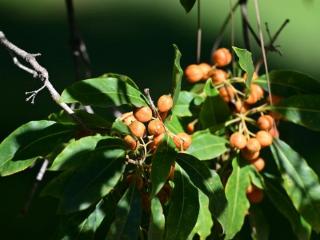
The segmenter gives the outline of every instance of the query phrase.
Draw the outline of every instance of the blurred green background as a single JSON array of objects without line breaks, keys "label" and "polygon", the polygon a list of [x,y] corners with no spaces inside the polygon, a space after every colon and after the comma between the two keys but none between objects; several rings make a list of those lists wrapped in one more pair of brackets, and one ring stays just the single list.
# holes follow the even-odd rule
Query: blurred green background
[{"label": "blurred green background", "polygon": [[[91,59],[94,76],[107,72],[115,72],[125,74],[134,79],[142,87],[150,87],[154,98],[169,91],[171,84],[171,72],[173,57],[173,42],[178,45],[182,53],[182,66],[195,62],[196,10],[187,15],[177,0],[75,0],[76,14],[79,28],[85,40]],[[26,50],[34,53],[39,52],[43,54],[39,59],[40,63],[48,69],[52,83],[61,91],[74,81],[74,68],[69,46],[69,36],[66,18],[65,2],[61,0],[0,0],[0,30],[4,32],[10,40]],[[318,64],[320,60],[320,33],[319,29],[320,15],[320,1],[294,0],[260,0],[262,22],[269,22],[270,30],[274,33],[287,17],[291,21],[279,37],[277,44],[281,46],[283,57],[272,52],[268,57],[270,69],[293,69],[306,73],[319,79],[320,75]],[[26,200],[36,173],[36,168],[27,172],[0,180],[1,197],[0,202],[1,230],[6,229],[1,234],[0,239],[44,239],[54,231],[57,218],[54,214],[55,202],[51,199],[36,199],[27,216],[22,216],[19,212]],[[0,140],[21,124],[31,120],[45,118],[50,112],[58,110],[45,90],[39,94],[34,105],[25,102],[25,91],[34,90],[40,86],[39,82],[13,65],[11,58],[4,49],[0,46],[0,77],[1,85],[0,104],[2,111],[0,134]],[[219,28],[229,10],[229,0],[202,0],[203,43],[202,48],[202,61],[209,61],[211,48]],[[240,15],[236,14],[234,19],[235,29],[235,45],[243,48]],[[256,27],[253,2],[249,0],[250,8],[249,14],[253,26]],[[230,28],[227,29],[222,46],[230,47]],[[256,45],[254,56],[260,56]]]}]

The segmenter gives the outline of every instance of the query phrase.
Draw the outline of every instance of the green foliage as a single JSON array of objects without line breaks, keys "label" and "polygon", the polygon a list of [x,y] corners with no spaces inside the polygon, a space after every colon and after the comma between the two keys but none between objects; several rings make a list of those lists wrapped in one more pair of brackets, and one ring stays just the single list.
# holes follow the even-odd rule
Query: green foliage
[{"label": "green foliage", "polygon": [[190,12],[196,2],[196,0],[180,0],[180,3],[184,8],[187,13]]}]

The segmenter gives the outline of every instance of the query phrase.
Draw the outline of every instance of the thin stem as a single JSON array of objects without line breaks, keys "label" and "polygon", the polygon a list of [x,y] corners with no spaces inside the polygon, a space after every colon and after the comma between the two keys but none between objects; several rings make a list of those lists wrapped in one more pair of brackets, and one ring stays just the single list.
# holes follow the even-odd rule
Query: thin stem
[{"label": "thin stem", "polygon": [[197,6],[197,53],[196,51],[197,57],[197,62],[199,65],[201,58],[201,49],[202,37],[201,20],[201,6],[200,1],[202,0],[198,0],[197,3],[198,3]]}]

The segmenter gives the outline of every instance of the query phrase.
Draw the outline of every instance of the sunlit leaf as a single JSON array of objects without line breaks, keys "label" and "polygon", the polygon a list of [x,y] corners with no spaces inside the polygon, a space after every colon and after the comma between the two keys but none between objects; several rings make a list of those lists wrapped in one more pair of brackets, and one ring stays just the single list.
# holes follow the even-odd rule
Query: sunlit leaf
[{"label": "sunlit leaf", "polygon": [[151,201],[151,212],[150,223],[148,233],[148,238],[154,240],[161,240],[163,239],[165,224],[165,217],[164,215],[162,206],[159,199],[157,198],[153,198]]},{"label": "sunlit leaf", "polygon": [[174,44],[173,46],[175,51],[175,55],[174,59],[173,70],[172,74],[173,88],[172,92],[173,98],[173,108],[172,110],[174,111],[175,106],[178,100],[181,89],[181,83],[183,72],[180,65],[181,53],[178,48],[177,45]]}]

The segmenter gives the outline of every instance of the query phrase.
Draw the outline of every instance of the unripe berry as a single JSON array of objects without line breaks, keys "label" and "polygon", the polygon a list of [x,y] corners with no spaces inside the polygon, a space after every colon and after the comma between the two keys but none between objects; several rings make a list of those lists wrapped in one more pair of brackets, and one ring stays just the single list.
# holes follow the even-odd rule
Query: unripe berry
[{"label": "unripe berry", "polygon": [[223,83],[228,77],[228,76],[227,72],[224,71],[220,69],[215,69],[210,72],[210,76],[212,80],[212,82],[215,86],[216,85]]},{"label": "unripe berry", "polygon": [[231,61],[232,60],[232,56],[229,50],[225,48],[219,48],[213,53],[212,58],[212,59],[216,66],[221,67],[228,65]]},{"label": "unripe berry", "polygon": [[264,169],[265,165],[265,160],[262,158],[260,157],[256,159],[251,162],[251,164],[253,164],[255,168],[256,168],[258,172],[260,172]]},{"label": "unripe berry", "polygon": [[167,112],[172,108],[173,104],[173,100],[171,96],[169,95],[163,95],[158,99],[157,104],[158,110],[161,112]]},{"label": "unripe berry", "polygon": [[267,115],[262,115],[262,117],[261,115],[257,121],[257,124],[260,129],[263,130],[268,130],[272,128],[273,124],[273,118],[271,116]]},{"label": "unripe berry", "polygon": [[202,63],[198,65],[201,69],[203,73],[203,80],[207,80],[209,77],[209,73],[211,70],[212,69],[210,65],[206,63]]},{"label": "unripe berry", "polygon": [[261,148],[260,142],[255,138],[251,138],[247,141],[246,148],[249,152],[255,153],[253,152],[259,152]]},{"label": "unripe berry", "polygon": [[135,150],[137,146],[137,141],[130,135],[126,135],[124,138],[124,140],[127,145],[131,150]]},{"label": "unripe berry", "polygon": [[146,128],[144,124],[138,121],[136,121],[132,122],[129,126],[129,128],[132,134],[137,137],[140,138],[144,137],[144,136],[146,132]]},{"label": "unripe berry", "polygon": [[232,88],[233,87],[228,86],[224,86],[224,87],[219,88],[219,93],[221,97],[222,97],[225,102],[230,102],[234,97],[234,92]]},{"label": "unripe berry", "polygon": [[185,69],[185,75],[187,79],[190,83],[194,83],[200,81],[204,76],[202,69],[198,65],[194,64],[190,65]]},{"label": "unripe berry", "polygon": [[262,201],[264,197],[264,194],[262,190],[258,188],[253,185],[251,186],[249,186],[246,193],[247,195],[248,200],[252,203],[258,203]]},{"label": "unripe berry", "polygon": [[247,141],[245,136],[239,132],[237,132],[233,133],[230,137],[229,140],[231,147],[239,149],[242,149],[246,147]]},{"label": "unripe berry", "polygon": [[272,136],[269,132],[262,130],[261,130],[256,133],[256,137],[259,142],[261,146],[262,147],[266,147],[271,145],[273,140]]},{"label": "unripe berry", "polygon": [[153,119],[155,120],[150,121],[148,125],[148,133],[151,135],[157,136],[160,135],[160,134],[165,132],[165,128],[164,127],[163,122],[158,119]]},{"label": "unripe berry", "polygon": [[173,140],[176,146],[180,151],[182,147],[183,150],[187,150],[191,144],[192,141],[191,136],[186,133],[183,132],[178,134],[173,137]]},{"label": "unripe berry", "polygon": [[143,106],[145,107],[137,108],[134,112],[134,117],[139,121],[145,123],[145,122],[149,122],[152,118],[152,110],[147,106]]}]

